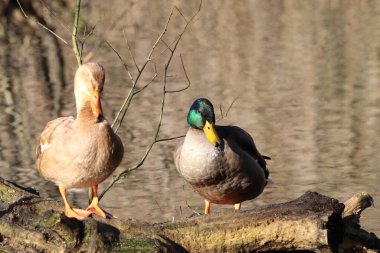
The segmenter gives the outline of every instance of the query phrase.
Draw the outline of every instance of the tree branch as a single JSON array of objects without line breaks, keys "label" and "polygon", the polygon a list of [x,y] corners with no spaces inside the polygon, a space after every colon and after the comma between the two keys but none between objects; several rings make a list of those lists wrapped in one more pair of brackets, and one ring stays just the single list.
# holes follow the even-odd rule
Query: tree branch
[{"label": "tree branch", "polygon": [[[120,172],[116,175],[114,175],[111,181],[99,196],[99,200],[103,197],[108,190],[118,181],[130,172],[142,166],[149,154],[155,144],[159,142],[181,138],[184,136],[173,137],[158,139],[158,136],[161,128],[164,111],[166,95],[168,93],[178,92],[187,89],[190,85],[190,81],[186,72],[183,61],[181,56],[181,60],[185,75],[189,85],[185,88],[177,91],[166,91],[167,83],[168,71],[173,58],[174,54],[181,39],[183,35],[186,31],[189,25],[199,13],[201,8],[202,2],[201,0],[199,8],[191,17],[175,41],[174,47],[170,52],[169,56],[165,64],[162,97],[160,112],[159,118],[157,123],[153,139],[146,149],[144,154],[140,160],[137,164]],[[136,86],[138,78],[139,78],[144,70],[146,65],[151,61],[151,56],[158,43],[166,32],[171,19],[173,15],[173,8],[163,30],[154,44],[143,66],[139,71],[136,80],[131,89],[125,102],[119,112],[123,111],[123,118],[128,108],[128,107],[131,102],[134,95],[141,91],[141,89],[136,92],[132,92]],[[144,90],[149,84],[153,81],[151,81],[142,88]],[[121,124],[122,118],[120,119],[118,127]],[[125,111],[123,107],[127,107]],[[154,80],[155,76],[151,79]],[[118,53],[119,59],[121,59]],[[117,115],[116,119],[119,117]]]},{"label": "tree branch", "polygon": [[21,11],[25,18],[34,22],[49,32],[64,43],[65,44],[71,48],[73,48],[72,47],[69,42],[68,42],[64,39],[49,28],[40,22],[35,18],[30,17],[27,15],[22,7],[21,3],[18,1],[20,0],[16,0],[19,6]]},{"label": "tree branch", "polygon": [[[167,21],[163,30],[159,35],[152,47],[144,63],[141,68],[138,68],[137,63],[136,66],[138,72],[135,82],[132,77],[131,79],[132,83],[132,86],[128,94],[118,112],[112,124],[113,125],[111,125],[115,132],[117,132],[120,127],[123,120],[131,102],[133,98],[134,94],[134,90],[140,78],[146,67],[151,60],[151,57],[158,44],[161,40],[161,39],[167,31],[168,26],[173,15],[173,10],[172,10]],[[115,127],[116,123],[117,125],[115,129]],[[121,59],[121,57],[118,58]]]},{"label": "tree branch", "polygon": [[81,46],[80,49],[80,53],[81,59],[82,59],[84,47],[86,40],[94,34],[94,30],[95,30],[97,24],[94,25],[88,33],[87,30],[87,25],[86,25],[84,30],[83,33],[82,39],[80,41]]},{"label": "tree branch", "polygon": [[180,53],[180,57],[181,63],[184,73],[185,76],[188,84],[187,86],[181,89],[177,90],[167,91],[167,93],[175,93],[183,91],[189,88],[190,86],[190,82],[185,66],[183,62],[182,56]]},{"label": "tree branch", "polygon": [[77,37],[78,24],[79,22],[80,8],[81,0],[77,0],[76,3],[76,9],[75,13],[73,30],[72,37],[73,48],[74,54],[76,57],[78,65],[79,66],[82,64],[81,53],[78,48]]},{"label": "tree branch", "polygon": [[[150,85],[155,79],[158,75],[157,71],[156,64],[154,64],[154,69],[155,73],[150,81],[141,88],[135,91],[133,95],[136,95],[142,91]],[[126,109],[128,109],[127,107]]]},{"label": "tree branch", "polygon": [[133,55],[133,54],[130,47],[129,42],[127,38],[125,30],[124,31],[124,35],[127,47],[131,57],[137,70],[140,71],[140,70],[134,56]]}]

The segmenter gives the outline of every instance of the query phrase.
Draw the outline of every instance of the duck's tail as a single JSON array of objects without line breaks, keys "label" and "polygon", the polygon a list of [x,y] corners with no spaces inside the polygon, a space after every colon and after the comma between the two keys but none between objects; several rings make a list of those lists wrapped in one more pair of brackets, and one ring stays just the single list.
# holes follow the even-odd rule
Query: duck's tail
[{"label": "duck's tail", "polygon": [[266,165],[266,161],[264,160],[271,160],[271,157],[265,155],[261,155],[261,156],[263,159],[259,164],[261,165],[264,170],[266,180],[266,184],[264,185],[270,184],[274,184],[274,183],[269,177],[269,170],[267,166]]},{"label": "duck's tail", "polygon": [[264,155],[262,155],[263,159],[267,160],[271,160],[271,157]]}]

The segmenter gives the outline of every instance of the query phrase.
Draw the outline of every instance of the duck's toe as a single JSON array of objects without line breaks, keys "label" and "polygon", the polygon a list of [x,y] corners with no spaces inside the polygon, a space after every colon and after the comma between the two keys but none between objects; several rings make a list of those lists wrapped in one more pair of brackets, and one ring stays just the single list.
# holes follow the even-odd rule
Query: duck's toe
[{"label": "duck's toe", "polygon": [[101,208],[100,207],[98,204],[93,202],[90,205],[86,210],[93,214],[95,214],[103,218],[109,219],[118,218],[107,212]]},{"label": "duck's toe", "polygon": [[82,220],[89,217],[92,213],[92,212],[86,210],[74,208],[69,208],[65,210],[65,215],[70,218],[75,218],[79,220]]}]

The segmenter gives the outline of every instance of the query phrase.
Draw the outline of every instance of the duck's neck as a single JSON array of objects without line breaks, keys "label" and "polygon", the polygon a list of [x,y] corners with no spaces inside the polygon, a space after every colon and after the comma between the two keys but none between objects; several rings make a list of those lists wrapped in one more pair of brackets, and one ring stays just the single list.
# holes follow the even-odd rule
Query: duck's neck
[{"label": "duck's neck", "polygon": [[222,150],[224,149],[224,143],[223,139],[218,136],[221,142],[219,146],[217,147],[216,147],[209,143],[203,130],[190,127],[186,136],[187,140],[191,143],[196,143],[196,145],[200,143],[202,143],[207,147],[211,149],[215,149]]},{"label": "duck's neck", "polygon": [[104,119],[101,111],[98,115],[96,115],[94,114],[91,109],[90,103],[88,100],[87,102],[81,105],[77,106],[77,117],[76,117],[78,122],[84,124],[91,124],[96,123],[103,120]]}]

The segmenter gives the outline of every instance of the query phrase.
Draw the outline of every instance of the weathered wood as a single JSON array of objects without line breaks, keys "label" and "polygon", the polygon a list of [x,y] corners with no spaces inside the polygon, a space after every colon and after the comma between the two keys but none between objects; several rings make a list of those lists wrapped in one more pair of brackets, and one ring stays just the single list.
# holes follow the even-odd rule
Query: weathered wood
[{"label": "weathered wood", "polygon": [[272,205],[243,212],[221,214],[217,214],[201,217],[191,222],[187,221],[173,225],[173,229],[168,228],[164,230],[164,234],[191,251],[202,251],[205,249],[212,251],[237,250],[258,250],[262,251],[271,250],[329,250],[327,225],[336,230],[341,230],[339,221],[331,220],[329,223],[329,217],[335,214],[342,212],[344,207],[338,201],[320,195],[316,193],[309,192],[301,197],[293,201],[282,204]]},{"label": "weathered wood", "polygon": [[199,216],[172,223],[150,224],[132,220],[123,221],[118,219],[104,220],[96,217],[81,221],[65,217],[63,213],[63,203],[54,200],[41,198],[31,189],[25,189],[0,178],[0,240],[1,250],[11,252],[128,252],[132,251],[153,252],[207,252],[294,251],[319,252],[335,252],[341,249],[367,252],[367,249],[380,250],[380,241],[376,236],[361,229],[359,224],[352,221],[352,215],[356,215],[368,207],[368,196],[363,198],[356,196],[352,199],[345,212],[345,219],[341,218],[345,206],[337,200],[309,191],[294,201],[257,208],[248,211],[230,212]]}]

